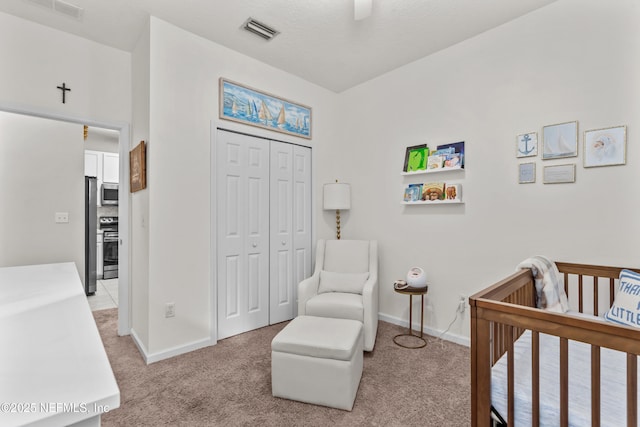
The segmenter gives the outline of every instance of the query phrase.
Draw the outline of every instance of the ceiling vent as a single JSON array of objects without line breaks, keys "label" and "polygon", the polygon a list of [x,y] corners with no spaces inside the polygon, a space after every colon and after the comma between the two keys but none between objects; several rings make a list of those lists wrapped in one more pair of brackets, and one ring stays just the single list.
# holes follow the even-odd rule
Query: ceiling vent
[{"label": "ceiling vent", "polygon": [[58,0],[54,0],[54,10],[60,13],[71,17],[78,20],[82,20],[84,9],[72,4],[68,3]]},{"label": "ceiling vent", "polygon": [[72,4],[59,0],[25,0],[25,1],[48,9],[56,12],[70,17],[77,20],[82,20],[84,11],[84,9]]},{"label": "ceiling vent", "polygon": [[264,24],[254,20],[253,18],[249,18],[243,25],[242,28],[265,39],[266,40],[270,40],[280,33],[280,32]]}]

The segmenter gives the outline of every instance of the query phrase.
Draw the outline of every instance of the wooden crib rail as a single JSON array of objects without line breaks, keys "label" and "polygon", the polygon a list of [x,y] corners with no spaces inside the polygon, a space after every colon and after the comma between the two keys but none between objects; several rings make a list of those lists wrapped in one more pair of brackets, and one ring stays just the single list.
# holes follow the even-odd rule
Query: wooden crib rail
[{"label": "wooden crib rail", "polygon": [[[560,337],[561,343],[561,400],[559,409],[561,425],[568,425],[568,373],[567,345],[569,340],[581,341],[592,345],[592,415],[593,425],[599,425],[600,384],[598,380],[600,367],[600,348],[605,347],[628,353],[627,375],[630,380],[627,389],[628,425],[636,426],[637,418],[637,369],[637,357],[640,353],[640,330],[569,315],[554,313],[535,308],[535,286],[529,270],[521,270],[470,297],[471,315],[471,350],[472,426],[489,426],[491,398],[491,367],[506,351],[512,360],[513,344],[524,330],[532,330],[534,352],[537,346],[538,334],[543,333]],[[609,282],[609,300],[613,301],[616,281],[622,268],[568,263],[556,263],[567,285],[571,276],[577,276],[579,311],[583,311],[583,287],[589,288],[584,282],[593,282],[594,313],[598,314],[598,284],[601,279]],[[538,382],[534,379],[532,394],[532,410],[535,426],[538,419]],[[513,368],[508,372],[510,395],[508,420],[513,426]],[[531,367],[536,378],[536,360]],[[585,281],[585,277],[594,278]]]}]

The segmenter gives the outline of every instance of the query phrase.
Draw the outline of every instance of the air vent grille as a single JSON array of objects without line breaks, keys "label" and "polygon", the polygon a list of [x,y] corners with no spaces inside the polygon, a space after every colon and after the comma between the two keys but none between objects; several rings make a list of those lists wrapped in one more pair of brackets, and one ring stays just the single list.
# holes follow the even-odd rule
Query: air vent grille
[{"label": "air vent grille", "polygon": [[257,21],[252,18],[250,18],[243,24],[242,28],[265,39],[266,40],[270,40],[274,37],[280,33],[276,30],[262,23]]},{"label": "air vent grille", "polygon": [[66,15],[78,20],[82,20],[84,9],[69,3],[58,0],[54,0],[54,9],[58,12]]},{"label": "air vent grille", "polygon": [[56,12],[70,17],[77,20],[82,20],[84,12],[84,9],[70,3],[59,0],[23,0],[26,2],[34,4]]}]

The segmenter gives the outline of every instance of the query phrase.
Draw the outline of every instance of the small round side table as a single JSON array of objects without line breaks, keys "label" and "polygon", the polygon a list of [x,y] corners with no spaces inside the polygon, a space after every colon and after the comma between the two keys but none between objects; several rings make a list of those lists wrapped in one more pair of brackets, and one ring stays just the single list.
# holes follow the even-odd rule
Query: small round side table
[{"label": "small round side table", "polygon": [[[410,299],[409,312],[409,333],[398,334],[393,339],[394,343],[404,348],[415,349],[425,347],[427,343],[423,336],[424,308],[424,296],[428,291],[428,286],[421,288],[408,287],[404,289],[397,289],[394,287],[395,292],[406,295],[409,295]],[[412,325],[412,299],[414,295],[421,296],[421,311],[420,334],[419,336],[413,334]],[[404,336],[411,336],[420,340],[416,345],[412,346],[403,344],[397,341],[397,338]]]}]

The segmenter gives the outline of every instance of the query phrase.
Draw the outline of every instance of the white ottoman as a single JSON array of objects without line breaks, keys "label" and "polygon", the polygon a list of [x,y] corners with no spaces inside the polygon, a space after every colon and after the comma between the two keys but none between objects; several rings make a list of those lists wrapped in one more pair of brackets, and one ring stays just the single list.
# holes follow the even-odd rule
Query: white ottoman
[{"label": "white ottoman", "polygon": [[272,339],[272,392],[273,396],[352,411],[363,370],[363,332],[362,323],[355,320],[327,318],[308,316],[299,316],[294,319]]}]

